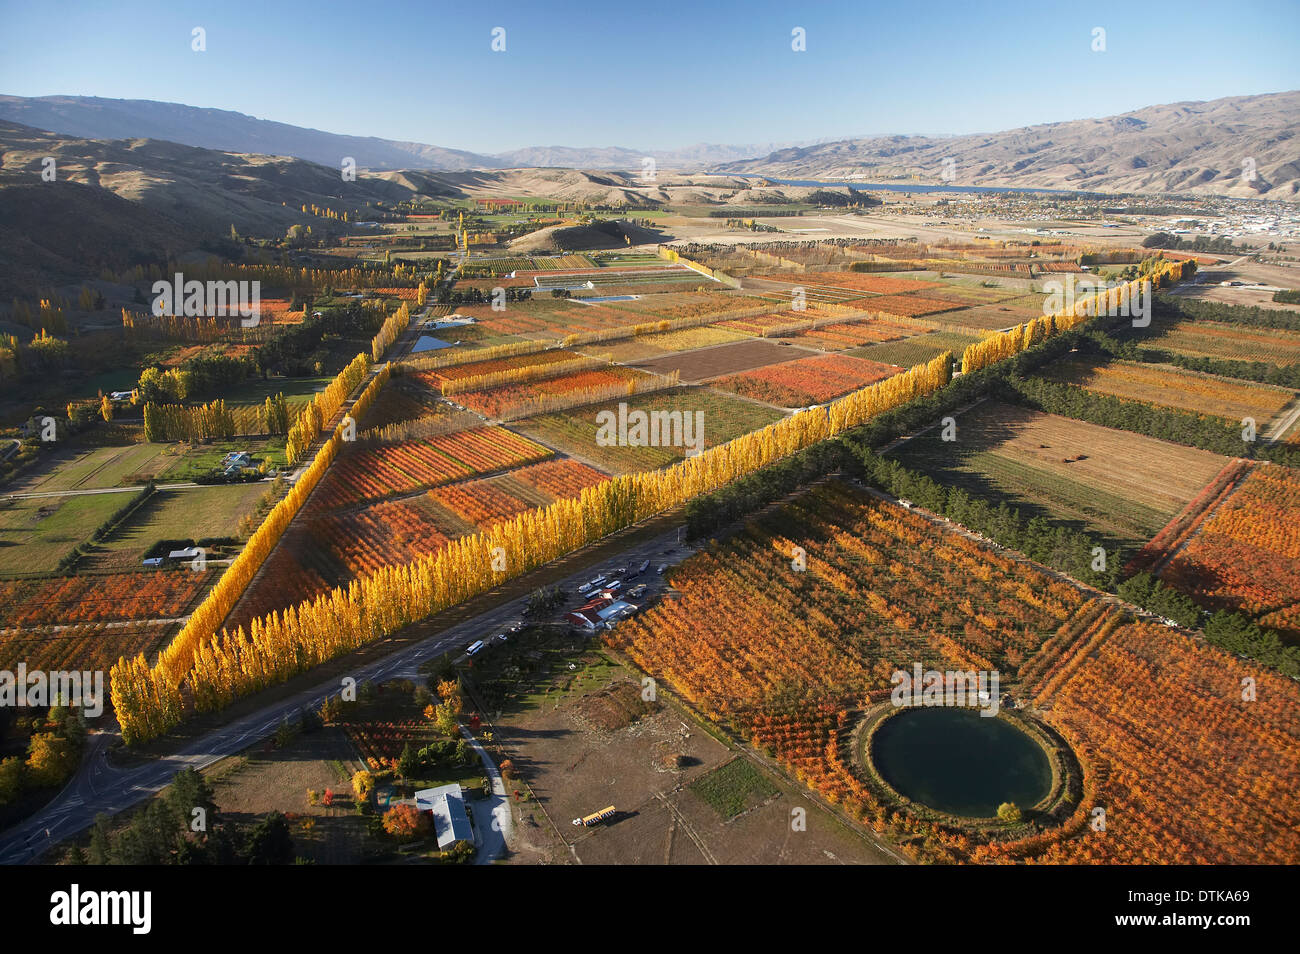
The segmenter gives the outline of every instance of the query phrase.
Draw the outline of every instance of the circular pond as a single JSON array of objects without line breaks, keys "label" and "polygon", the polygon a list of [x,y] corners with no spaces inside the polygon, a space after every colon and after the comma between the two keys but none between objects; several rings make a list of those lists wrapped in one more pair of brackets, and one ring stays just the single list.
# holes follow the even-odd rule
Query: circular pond
[{"label": "circular pond", "polygon": [[957,707],[922,707],[907,710],[884,720],[871,737],[869,757],[877,772],[897,792],[914,801],[948,814],[978,818],[995,817],[999,805],[1009,801],[1024,809],[1036,805],[1049,794],[1053,774],[1047,754],[1036,741],[1005,718],[982,717],[977,710]]}]

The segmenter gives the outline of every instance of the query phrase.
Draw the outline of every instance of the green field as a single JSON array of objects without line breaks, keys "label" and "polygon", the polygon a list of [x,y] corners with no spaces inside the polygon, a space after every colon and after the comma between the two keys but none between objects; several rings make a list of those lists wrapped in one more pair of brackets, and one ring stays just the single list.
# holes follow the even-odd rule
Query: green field
[{"label": "green field", "polygon": [[1045,298],[1044,294],[1028,294],[987,304],[970,306],[960,310],[927,316],[925,320],[941,325],[952,325],[991,330],[1000,330],[1042,315]]},{"label": "green field", "polygon": [[245,484],[215,485],[173,490],[159,490],[101,545],[108,550],[146,549],[158,540],[211,538],[233,536],[240,518],[254,510],[258,501],[268,491],[269,483],[254,482]]},{"label": "green field", "polygon": [[[596,265],[603,267],[623,267],[637,265],[657,265],[668,264],[666,260],[653,253],[628,253],[608,252],[606,253],[596,253],[590,257],[594,259]],[[637,216],[641,217],[647,214],[639,212]],[[656,214],[658,218],[663,214]]]},{"label": "green field", "polygon": [[[538,416],[517,422],[515,428],[530,437],[597,468],[616,474],[652,469],[680,460],[685,453],[681,447],[600,446],[596,443],[597,429],[596,415],[603,410],[618,410],[619,400],[605,404]],[[628,410],[702,412],[704,443],[713,446],[767,425],[784,416],[775,409],[721,394],[706,388],[684,388],[627,398]]]},{"label": "green field", "polygon": [[0,499],[0,575],[19,575],[54,572],[60,560],[77,545],[88,541],[96,528],[132,498],[131,492],[122,492],[62,497],[12,499]]},{"label": "green field", "polygon": [[38,472],[21,480],[9,490],[14,493],[53,492],[117,487],[141,484],[150,479],[176,479],[168,473],[175,461],[167,453],[172,445],[156,443],[142,443],[133,445],[99,447],[86,450],[57,451],[51,454],[48,463],[40,467]]},{"label": "green field", "polygon": [[972,336],[951,332],[933,332],[897,341],[876,344],[843,352],[851,356],[907,368],[928,361],[946,351],[950,351],[958,359],[966,347],[979,339]]},{"label": "green field", "polygon": [[753,764],[743,757],[738,757],[697,779],[688,786],[691,792],[713,808],[724,818],[728,820],[778,794],[778,790]]},{"label": "green field", "polygon": [[953,281],[950,277],[944,279],[942,287],[925,290],[922,294],[929,297],[934,297],[954,301],[960,301],[970,305],[991,304],[1022,296],[1024,290],[1016,288],[987,287],[977,281],[961,282]]},{"label": "green field", "polygon": [[263,439],[239,439],[195,445],[172,445],[172,452],[178,456],[167,472],[167,481],[192,481],[218,468],[223,457],[231,452],[248,451],[252,457],[255,465],[265,457],[273,469],[287,467],[285,452],[286,440],[283,436]]},{"label": "green field", "polygon": [[308,399],[318,392],[323,390],[334,379],[331,377],[271,377],[266,379],[258,378],[249,378],[222,396],[228,405],[260,405],[268,398],[282,392],[292,404],[294,398]]}]

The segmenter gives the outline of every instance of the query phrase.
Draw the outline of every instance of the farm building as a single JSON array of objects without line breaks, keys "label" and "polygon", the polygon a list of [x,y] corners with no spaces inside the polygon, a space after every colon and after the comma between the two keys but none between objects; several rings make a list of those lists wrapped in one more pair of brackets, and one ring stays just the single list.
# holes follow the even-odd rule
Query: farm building
[{"label": "farm building", "polygon": [[570,613],[565,616],[566,621],[580,627],[589,628],[593,628],[600,624],[601,621],[594,609],[580,609]]},{"label": "farm building", "polygon": [[638,608],[632,604],[625,601],[617,600],[612,602],[607,606],[597,611],[597,615],[601,621],[607,621],[621,614],[629,613]]},{"label": "farm building", "polygon": [[420,811],[428,811],[432,813],[437,842],[440,849],[446,849],[458,841],[473,841],[473,834],[465,808],[461,786],[455,782],[447,785],[417,791],[415,795],[416,805]]},{"label": "farm building", "polygon": [[585,628],[595,628],[636,610],[636,606],[625,601],[602,597],[587,604],[577,610],[566,615],[566,621]]},{"label": "farm building", "polygon": [[600,625],[611,615],[606,611],[616,602],[612,593],[602,591],[599,596],[595,596],[576,610],[566,615],[565,619],[575,625],[595,627]]},{"label": "farm building", "polygon": [[230,476],[237,473],[244,468],[252,465],[252,459],[250,454],[244,451],[228,453],[222,460],[223,472],[224,476]]}]

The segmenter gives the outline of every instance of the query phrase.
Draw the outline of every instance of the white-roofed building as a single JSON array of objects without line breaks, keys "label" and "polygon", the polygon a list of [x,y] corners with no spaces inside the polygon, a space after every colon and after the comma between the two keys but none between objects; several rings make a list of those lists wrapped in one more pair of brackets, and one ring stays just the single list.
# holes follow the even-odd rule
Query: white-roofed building
[{"label": "white-roofed building", "polygon": [[445,850],[459,840],[473,841],[473,833],[464,804],[461,786],[455,782],[447,785],[416,791],[415,796],[416,807],[421,811],[431,811],[433,818],[438,847]]}]

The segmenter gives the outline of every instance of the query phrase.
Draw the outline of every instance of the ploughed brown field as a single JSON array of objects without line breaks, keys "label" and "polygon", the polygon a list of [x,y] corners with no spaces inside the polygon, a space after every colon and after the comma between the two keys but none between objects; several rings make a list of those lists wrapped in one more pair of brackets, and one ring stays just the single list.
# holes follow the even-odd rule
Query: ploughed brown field
[{"label": "ploughed brown field", "polygon": [[972,441],[973,445],[1065,479],[1073,480],[1157,509],[1175,511],[1192,499],[1223,467],[1227,459],[1214,453],[1070,419],[994,402],[980,406],[978,413],[961,415],[959,439]]},{"label": "ploughed brown field", "polygon": [[668,355],[635,363],[637,367],[663,374],[679,369],[684,384],[810,356],[806,350],[765,340],[752,340],[685,353]]}]

